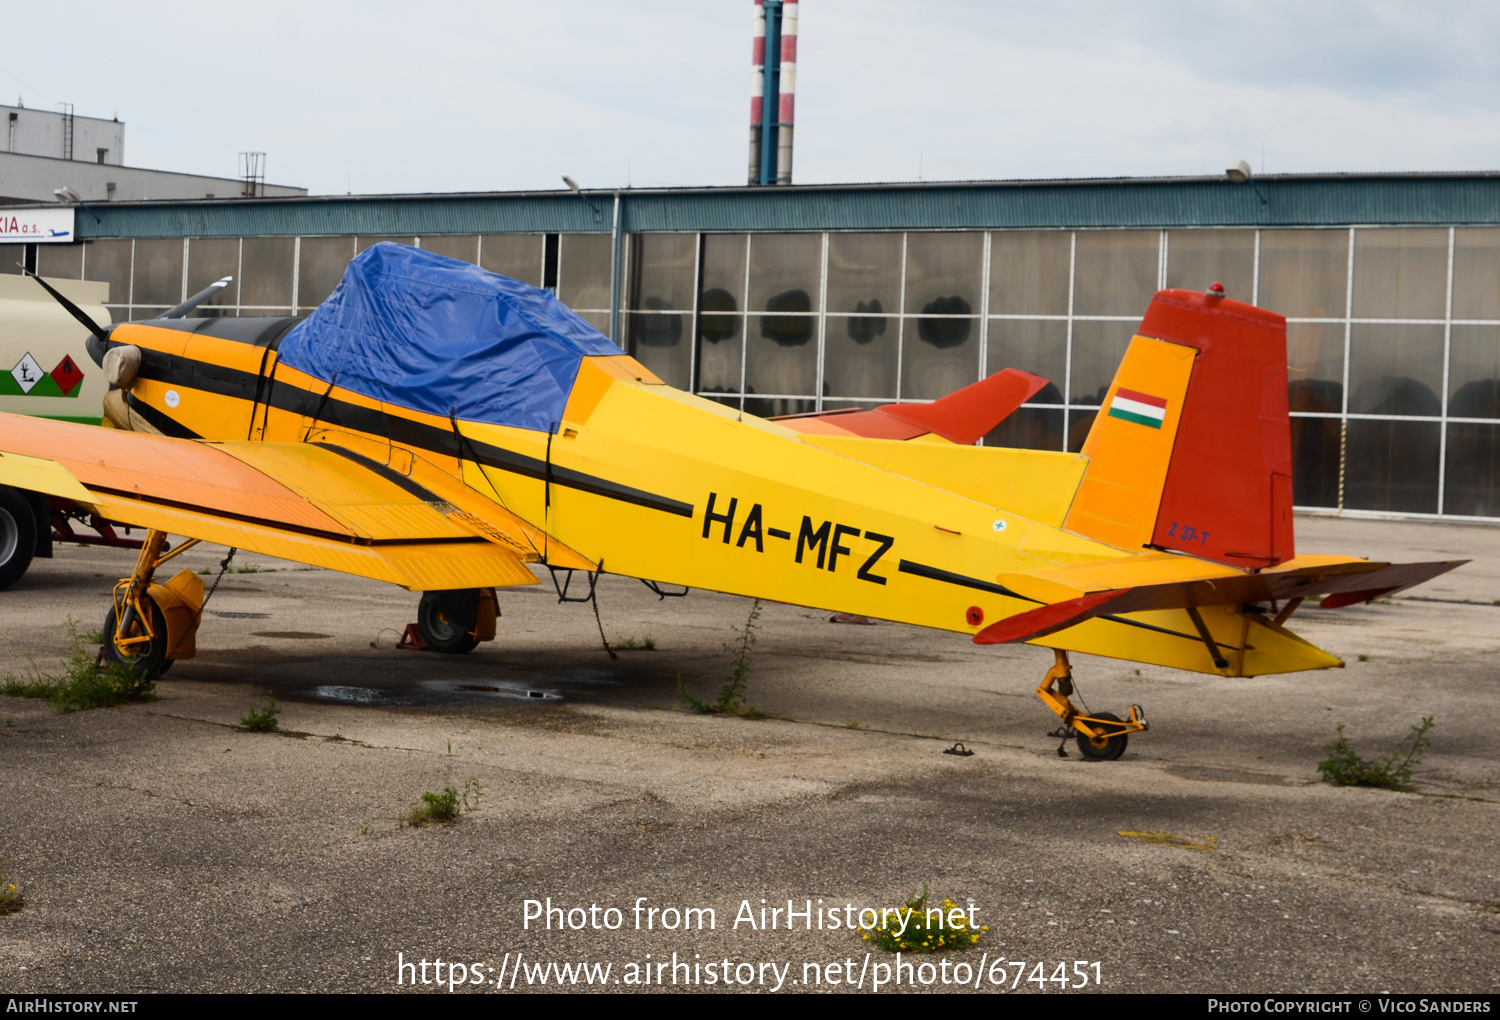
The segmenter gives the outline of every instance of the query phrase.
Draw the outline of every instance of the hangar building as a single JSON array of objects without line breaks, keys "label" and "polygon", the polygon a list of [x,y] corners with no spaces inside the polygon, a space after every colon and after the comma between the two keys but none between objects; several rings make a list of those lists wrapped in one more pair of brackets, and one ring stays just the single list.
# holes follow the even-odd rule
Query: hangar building
[{"label": "hangar building", "polygon": [[37,246],[42,275],[106,281],[116,320],[151,316],[226,274],[236,278],[210,309],[216,315],[304,314],[331,292],[353,254],[382,240],[415,244],[549,289],[671,383],[762,416],[883,402],[929,400],[1009,365],[1053,381],[986,442],[1078,450],[1150,294],[1160,287],[1204,288],[1219,280],[1233,296],[1287,315],[1297,507],[1350,513],[1500,521],[1500,174],[1271,175],[1236,184],[1224,177],[282,198],[85,204],[76,209],[76,244]]}]

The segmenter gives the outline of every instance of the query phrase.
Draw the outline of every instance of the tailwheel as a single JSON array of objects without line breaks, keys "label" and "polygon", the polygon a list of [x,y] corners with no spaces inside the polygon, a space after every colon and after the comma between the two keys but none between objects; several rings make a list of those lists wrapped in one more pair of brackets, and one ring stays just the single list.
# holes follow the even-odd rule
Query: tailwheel
[{"label": "tailwheel", "polygon": [[[1128,744],[1128,731],[1121,730],[1117,732],[1106,725],[1092,727],[1098,731],[1097,735],[1091,737],[1078,732],[1076,742],[1079,750],[1085,757],[1100,760],[1116,760],[1122,756]],[[1118,717],[1109,712],[1100,712],[1089,721],[1096,723],[1122,723]]]},{"label": "tailwheel", "polygon": [[[1104,761],[1118,760],[1125,751],[1130,733],[1147,730],[1149,725],[1140,706],[1131,705],[1129,720],[1123,720],[1113,714],[1105,712],[1086,716],[1071,704],[1070,696],[1075,692],[1066,651],[1055,649],[1055,665],[1050,669],[1036,693],[1062,720],[1063,726],[1055,736],[1061,736],[1065,743],[1067,735],[1075,735],[1078,749],[1085,758]],[[1060,746],[1058,754],[1066,758],[1065,750]]]}]

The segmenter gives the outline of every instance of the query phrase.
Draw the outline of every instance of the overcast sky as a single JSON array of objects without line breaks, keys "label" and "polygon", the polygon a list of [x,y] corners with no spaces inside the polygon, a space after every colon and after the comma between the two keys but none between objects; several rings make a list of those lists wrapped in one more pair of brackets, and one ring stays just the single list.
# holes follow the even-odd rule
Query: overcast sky
[{"label": "overcast sky", "polygon": [[[128,164],[233,177],[241,149],[267,151],[268,180],[325,194],[554,188],[566,172],[588,187],[744,184],[747,164],[751,0],[365,2],[259,0],[252,4],[152,3],[6,4],[7,55],[0,65],[0,100],[51,109],[68,100],[79,114],[124,119]],[[1415,2],[1009,2],[1005,0],[804,0],[801,10],[794,179],[797,183],[1212,174],[1239,157],[1261,172],[1471,170],[1500,168],[1500,3]]]}]

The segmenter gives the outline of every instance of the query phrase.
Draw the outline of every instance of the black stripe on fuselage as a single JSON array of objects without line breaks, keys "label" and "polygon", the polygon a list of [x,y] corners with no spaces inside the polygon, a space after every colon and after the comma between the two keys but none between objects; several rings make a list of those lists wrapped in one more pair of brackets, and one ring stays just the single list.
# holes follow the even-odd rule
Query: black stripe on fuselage
[{"label": "black stripe on fuselage", "polygon": [[[901,559],[898,568],[900,572],[1019,599],[1041,605],[1046,604],[1022,595],[1001,585]],[[1092,618],[1164,634],[1197,642],[1201,641],[1200,637],[1114,615],[1105,615]],[[1215,642],[1222,648],[1237,651],[1237,647]]]},{"label": "black stripe on fuselage", "polygon": [[[269,386],[270,394],[260,393],[263,402],[276,409],[317,419],[318,423],[350,429],[460,460],[466,449],[480,464],[569,488],[689,518],[695,513],[693,505],[553,464],[515,452],[464,437],[462,443],[454,431],[425,424],[375,408],[364,407],[285,383]],[[260,381],[258,375],[143,348],[139,376],[166,384],[188,386],[221,396],[254,401]],[[170,424],[164,427],[142,410],[142,415],[165,434],[188,438],[201,438],[153,408],[151,412]],[[131,405],[139,410],[148,405],[134,400]]]},{"label": "black stripe on fuselage", "polygon": [[164,435],[176,438],[198,439],[202,437],[143,400],[138,399],[127,390],[125,399],[131,410],[140,416]]},{"label": "black stripe on fuselage", "polygon": [[898,571],[929,579],[997,594],[1033,603],[1043,604],[996,583],[989,582],[903,559],[899,562]]}]

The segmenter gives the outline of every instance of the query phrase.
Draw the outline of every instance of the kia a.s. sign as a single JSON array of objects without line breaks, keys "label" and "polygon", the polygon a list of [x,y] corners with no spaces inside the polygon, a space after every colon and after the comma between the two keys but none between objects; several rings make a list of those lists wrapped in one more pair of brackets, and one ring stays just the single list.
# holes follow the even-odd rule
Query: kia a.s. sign
[{"label": "kia a.s. sign", "polygon": [[70,243],[74,242],[74,207],[60,208],[0,209],[0,243]]}]

